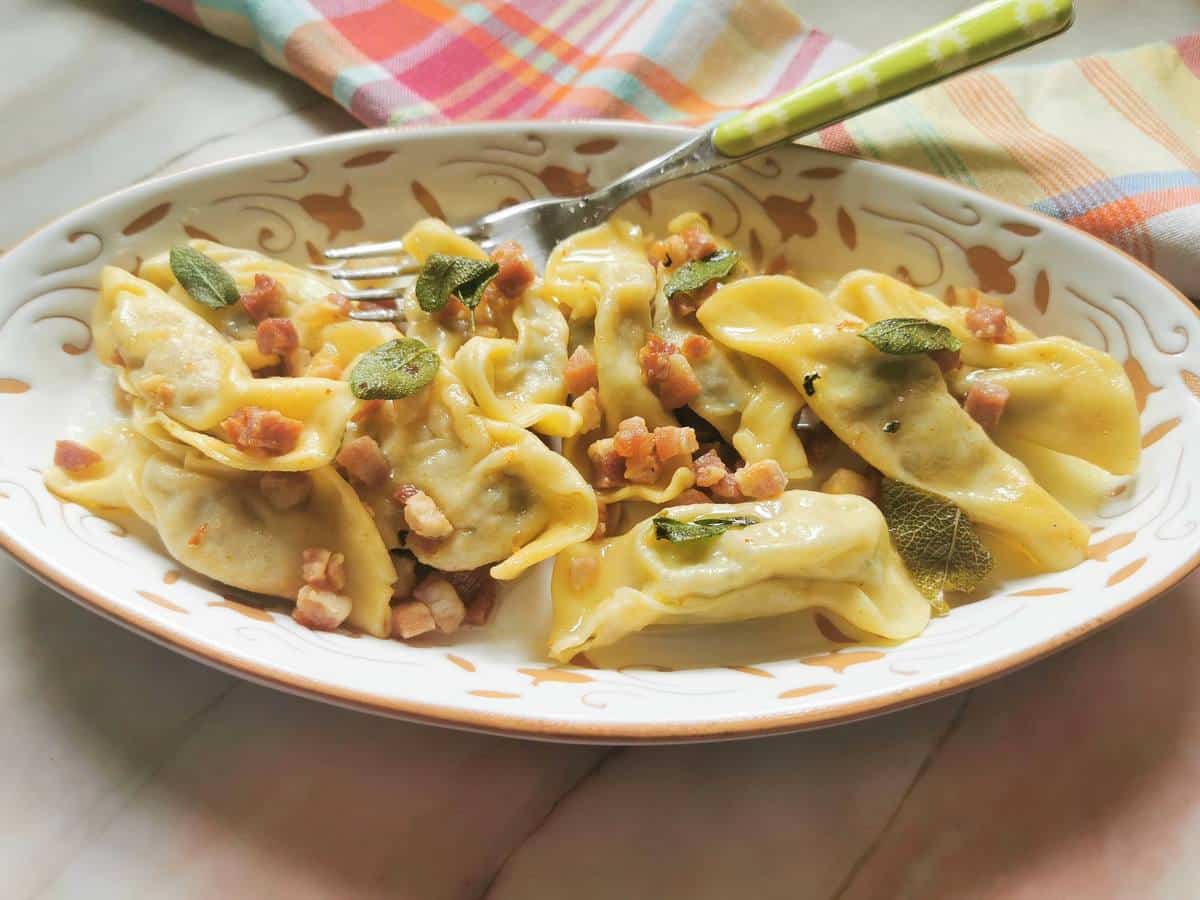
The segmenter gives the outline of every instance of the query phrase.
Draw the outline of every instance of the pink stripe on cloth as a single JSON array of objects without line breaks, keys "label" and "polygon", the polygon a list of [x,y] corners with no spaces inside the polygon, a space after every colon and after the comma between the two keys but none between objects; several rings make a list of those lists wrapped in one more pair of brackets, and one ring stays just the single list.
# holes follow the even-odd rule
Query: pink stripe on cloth
[{"label": "pink stripe on cloth", "polygon": [[[369,125],[447,121],[531,115],[549,117],[617,115],[624,118],[693,121],[718,111],[743,107],[778,92],[794,88],[827,57],[851,58],[850,48],[801,23],[788,0],[654,0],[488,0],[467,5],[454,0],[278,0],[148,0],[190,21],[241,41],[252,32],[268,58],[340,102]],[[697,68],[700,61],[740,59],[763,60],[762,66],[744,66],[722,81]],[[761,78],[763,72],[781,72],[772,85]]]},{"label": "pink stripe on cloth", "polygon": [[826,149],[840,154],[857,156],[862,155],[859,148],[844,123],[839,123],[822,130],[819,134],[820,145]]},{"label": "pink stripe on cloth", "polygon": [[[243,45],[256,45],[266,58],[342,104],[366,125],[416,125],[484,119],[547,118],[607,118],[699,124],[789,91],[858,57],[853,48],[802,23],[791,0],[448,0],[147,0]],[[831,151],[924,168],[967,184],[1017,194],[1022,202],[1094,232],[1151,264],[1163,259],[1182,289],[1200,295],[1200,206],[1195,191],[1200,155],[1194,111],[1200,107],[1200,33],[1136,49],[1036,67],[1012,67],[967,75],[820,132],[808,141]]]},{"label": "pink stripe on cloth", "polygon": [[813,31],[804,37],[787,67],[771,88],[767,95],[769,97],[788,90],[789,86],[802,84],[820,56],[830,44],[831,38],[822,32]]},{"label": "pink stripe on cloth", "polygon": [[1172,42],[1172,46],[1177,50],[1181,59],[1195,77],[1200,78],[1200,32],[1194,34],[1181,37]]}]

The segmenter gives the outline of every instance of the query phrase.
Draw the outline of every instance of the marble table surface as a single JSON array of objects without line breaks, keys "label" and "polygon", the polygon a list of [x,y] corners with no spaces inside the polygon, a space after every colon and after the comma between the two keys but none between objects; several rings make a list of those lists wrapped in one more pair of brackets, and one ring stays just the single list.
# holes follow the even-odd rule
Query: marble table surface
[{"label": "marble table surface", "polygon": [[[3,897],[263,897],[560,898],[1190,897],[1200,888],[1200,673],[1200,580],[1195,576],[1152,605],[1073,649],[974,691],[891,716],[821,732],[726,744],[632,749],[538,744],[372,718],[260,688],[176,655],[74,606],[2,558],[0,564],[0,867]],[[357,127],[338,107],[252,57],[130,0],[0,0],[0,54],[9,77],[0,82],[0,248],[54,215],[135,180],[193,164]],[[1078,0],[1082,22],[1070,36],[1034,51],[1044,59],[1172,36],[1197,27],[1197,0],[1145,3]],[[811,21],[866,48],[963,5],[951,0],[892,6],[888,17],[855,16],[835,0],[803,4]]]}]

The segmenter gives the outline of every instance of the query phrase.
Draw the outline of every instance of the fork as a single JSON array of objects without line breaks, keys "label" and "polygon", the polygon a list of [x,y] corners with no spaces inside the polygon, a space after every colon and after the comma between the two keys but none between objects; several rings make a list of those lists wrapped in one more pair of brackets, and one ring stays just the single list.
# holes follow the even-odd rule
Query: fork
[{"label": "fork", "polygon": [[[665,182],[718,169],[747,158],[1061,33],[1074,22],[1073,0],[990,0],[787,94],[715,122],[673,150],[643,164],[600,189],[583,197],[535,199],[495,211],[453,230],[489,251],[504,241],[517,241],[538,268],[543,269],[554,245],[574,233],[603,223],[621,204]],[[349,283],[372,279],[399,279],[391,286],[344,290],[346,298],[356,301],[390,300],[403,295],[420,269],[418,262],[404,251],[400,239],[328,249],[323,256],[333,262],[391,256],[396,258],[386,265],[354,269],[343,267],[332,269],[333,278]],[[355,310],[351,315],[358,319],[388,320],[402,317],[398,310],[378,307]]]}]

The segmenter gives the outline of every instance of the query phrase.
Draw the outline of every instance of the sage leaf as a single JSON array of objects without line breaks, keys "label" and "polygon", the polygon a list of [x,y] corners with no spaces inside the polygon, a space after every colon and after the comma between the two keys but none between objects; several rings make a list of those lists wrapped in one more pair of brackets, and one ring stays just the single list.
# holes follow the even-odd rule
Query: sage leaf
[{"label": "sage leaf", "polygon": [[944,614],[950,610],[943,596],[945,591],[970,591],[977,587],[993,568],[993,558],[979,538],[966,515],[953,503],[935,494],[902,482],[885,478],[882,482],[879,503],[894,544],[909,571],[915,585],[930,601],[936,614]]},{"label": "sage leaf", "polygon": [[480,302],[485,288],[499,272],[499,265],[492,261],[435,253],[429,256],[423,266],[416,282],[415,291],[419,307],[426,312],[435,312],[445,306],[451,295],[456,295],[468,309],[474,310]]},{"label": "sage leaf", "polygon": [[689,261],[679,268],[668,281],[664,289],[664,296],[669,300],[677,293],[694,291],[703,287],[710,281],[728,276],[737,264],[739,259],[739,253],[731,250],[722,250],[702,259]]},{"label": "sage leaf", "polygon": [[961,342],[947,327],[919,318],[892,318],[873,323],[859,334],[881,351],[893,355],[910,355],[940,351],[957,351],[961,349]]},{"label": "sage leaf", "polygon": [[440,360],[437,354],[420,340],[413,338],[399,338],[377,347],[363,355],[351,370],[350,383],[352,392],[358,399],[398,399],[414,395],[432,381],[438,371]]},{"label": "sage leaf", "polygon": [[672,543],[680,543],[713,538],[732,528],[740,528],[759,523],[757,519],[748,516],[728,515],[712,515],[702,516],[690,521],[679,520],[660,514],[653,519],[656,539],[668,541]]},{"label": "sage leaf", "polygon": [[232,276],[216,262],[204,254],[186,245],[176,245],[169,250],[169,263],[176,280],[194,300],[212,309],[220,309],[237,303],[240,298],[240,293]]}]

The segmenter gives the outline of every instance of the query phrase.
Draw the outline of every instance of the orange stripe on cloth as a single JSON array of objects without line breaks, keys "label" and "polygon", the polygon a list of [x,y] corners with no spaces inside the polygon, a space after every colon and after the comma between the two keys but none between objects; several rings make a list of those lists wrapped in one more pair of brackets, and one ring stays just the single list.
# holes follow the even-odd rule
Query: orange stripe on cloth
[{"label": "orange stripe on cloth", "polygon": [[[1071,145],[1043,130],[1027,117],[1003,82],[989,73],[980,73],[948,81],[943,89],[967,121],[987,137],[1002,147],[1049,197],[1105,182],[1107,175]],[[1124,247],[1150,266],[1153,259],[1153,248],[1138,205],[1131,198],[1113,198],[1097,208],[1106,210],[1103,222],[1105,233],[1123,236]],[[1106,198],[1097,195],[1097,200],[1103,202]]]},{"label": "orange stripe on cloth", "polygon": [[589,116],[600,118],[618,118],[636,121],[649,121],[648,117],[633,106],[620,99],[604,88],[590,86],[572,87],[564,99],[554,105],[559,106],[581,106],[590,109]]},{"label": "orange stripe on cloth", "polygon": [[[1139,207],[1140,215],[1143,220],[1193,204],[1200,204],[1200,188],[1188,186],[1151,191],[1131,199]],[[1128,202],[1121,200],[1091,210],[1081,215],[1067,219],[1071,224],[1098,236],[1109,237],[1119,233],[1121,229],[1111,230],[1114,224],[1121,221],[1118,211],[1111,209],[1115,204]]]},{"label": "orange stripe on cloth", "polygon": [[690,115],[710,115],[730,109],[741,108],[739,104],[727,105],[715,104],[705,100],[685,85],[667,70],[645,57],[635,53],[620,53],[609,57],[605,63],[634,77],[665,101],[679,110]]},{"label": "orange stripe on cloth", "polygon": [[546,98],[556,93],[562,85],[562,71],[571,67],[578,71],[580,67],[594,57],[585,47],[623,15],[623,0],[612,0],[584,2],[580,1],[571,13],[572,25],[565,27],[567,36],[583,44],[584,48],[577,49],[573,47],[571,53],[558,53],[556,65],[543,69],[532,64],[527,67],[530,77],[525,80],[523,93],[513,90],[511,85],[501,86],[489,96],[479,97],[471,114],[481,117],[527,115],[531,105],[542,105]]},{"label": "orange stripe on cloth", "polygon": [[334,81],[339,73],[346,68],[371,63],[370,58],[365,55],[327,20],[315,20],[299,26],[289,35],[283,47],[283,56],[292,73],[323,94],[331,95]]},{"label": "orange stripe on cloth", "polygon": [[819,134],[820,143],[823,148],[840,154],[857,156],[862,155],[860,150],[844,123],[839,122],[822,130]]},{"label": "orange stripe on cloth", "polygon": [[1108,60],[1097,58],[1083,58],[1076,63],[1083,75],[1114,109],[1145,134],[1162,145],[1187,167],[1200,172],[1200,157],[1189,148],[1130,85]]},{"label": "orange stripe on cloth", "polygon": [[[591,71],[619,39],[624,36],[627,32],[657,0],[644,0],[641,6],[634,11],[627,18],[590,57],[580,60],[576,65],[581,72]],[[575,89],[571,84],[564,84],[551,94],[543,105],[533,111],[532,117],[536,118],[546,115],[549,110]],[[639,120],[645,117],[638,115]]]},{"label": "orange stripe on cloth", "polygon": [[[528,61],[536,54],[532,51],[522,55],[515,54],[505,49],[504,55],[494,60],[494,64],[452,90],[434,99],[437,106],[451,119],[473,119],[486,118],[521,91],[543,96],[553,93],[560,83],[552,74],[540,70]],[[525,37],[539,51],[553,54],[560,66],[577,66],[589,55],[551,28],[558,28],[556,21],[548,28],[537,24],[522,15],[502,16],[497,13],[497,18],[520,34],[526,28],[532,29]],[[593,10],[570,27],[570,33],[586,41],[613,16],[618,0],[609,0],[603,6]],[[477,28],[461,35],[474,43],[479,33],[487,33],[483,28]],[[567,10],[567,18],[574,17],[582,3]]]}]

